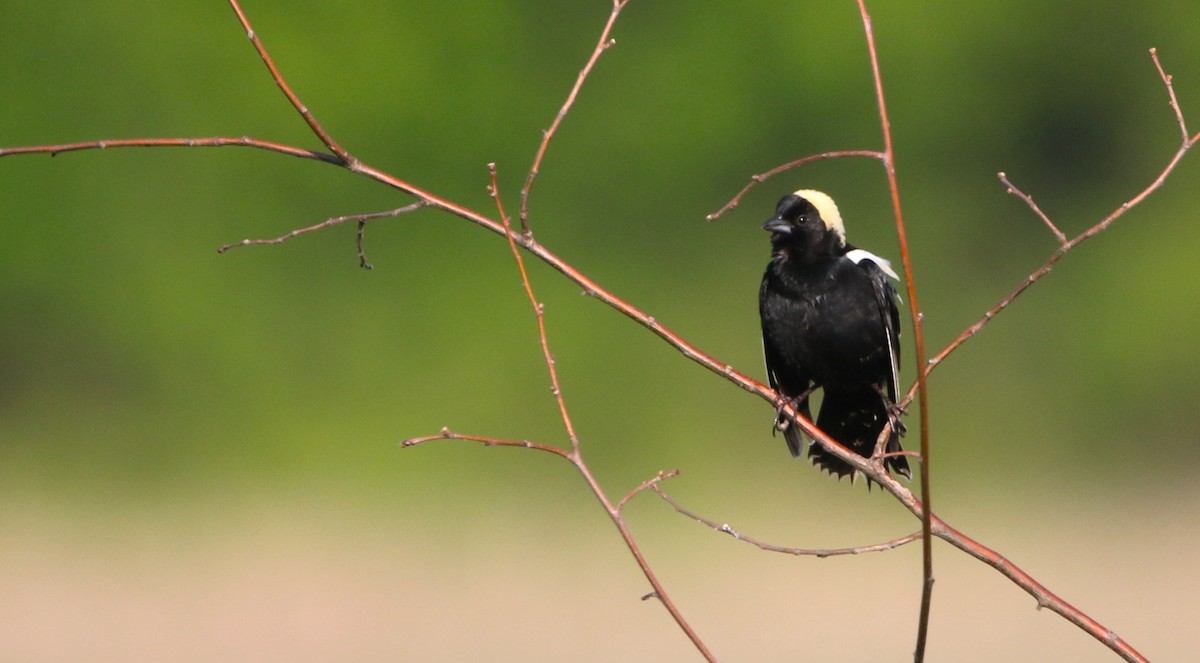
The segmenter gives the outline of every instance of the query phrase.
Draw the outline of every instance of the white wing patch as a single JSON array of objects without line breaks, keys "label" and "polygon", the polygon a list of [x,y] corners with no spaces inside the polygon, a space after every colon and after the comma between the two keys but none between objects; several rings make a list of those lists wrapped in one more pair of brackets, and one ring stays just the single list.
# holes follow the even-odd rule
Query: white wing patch
[{"label": "white wing patch", "polygon": [[[901,280],[891,267],[890,262],[863,249],[853,249],[844,255],[857,265],[863,260],[867,260],[873,263],[887,275],[897,281]],[[891,334],[885,334],[888,346],[888,352],[891,365],[891,385],[898,386],[898,353],[893,346]],[[892,290],[892,296],[899,300],[899,295]],[[881,286],[886,287],[886,282]]]},{"label": "white wing patch", "polygon": [[900,281],[899,276],[893,270],[889,261],[862,249],[853,249],[845,254],[845,257],[849,259],[857,265],[863,260],[868,260],[874,263],[886,274],[895,280]]}]

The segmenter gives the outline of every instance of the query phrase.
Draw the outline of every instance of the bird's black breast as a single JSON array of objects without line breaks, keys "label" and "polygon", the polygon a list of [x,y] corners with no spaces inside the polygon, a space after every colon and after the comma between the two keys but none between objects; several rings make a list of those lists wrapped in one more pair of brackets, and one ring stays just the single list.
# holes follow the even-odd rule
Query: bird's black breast
[{"label": "bird's black breast", "polygon": [[802,262],[777,258],[768,265],[760,292],[760,310],[768,369],[774,371],[782,389],[793,393],[807,388],[809,381],[825,387],[835,387],[842,383],[878,382],[890,374],[889,329],[874,280],[885,277],[876,269],[869,270],[840,255]]}]

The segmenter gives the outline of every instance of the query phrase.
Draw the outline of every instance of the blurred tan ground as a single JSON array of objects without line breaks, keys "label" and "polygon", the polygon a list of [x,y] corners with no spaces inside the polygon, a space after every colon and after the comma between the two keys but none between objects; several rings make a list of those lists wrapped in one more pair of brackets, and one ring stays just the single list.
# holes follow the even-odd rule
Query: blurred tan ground
[{"label": "blurred tan ground", "polygon": [[[697,656],[658,604],[638,599],[648,588],[614,534],[595,513],[580,514],[584,524],[546,523],[510,507],[437,530],[412,529],[404,521],[419,505],[365,511],[301,500],[261,498],[221,509],[169,505],[110,513],[10,504],[4,509],[0,577],[0,661],[540,661],[697,660]],[[686,615],[722,660],[911,661],[920,565],[916,545],[889,553],[821,560],[767,554],[661,511],[648,501],[629,518],[659,573]],[[1135,504],[1102,503],[1088,513],[1045,507],[1010,512],[986,506],[956,524],[1010,555],[1014,561],[1160,662],[1194,660],[1198,649],[1187,626],[1200,620],[1200,566],[1197,561],[1199,499],[1188,493]],[[1033,601],[989,569],[940,543],[929,661],[1117,661],[1106,649]],[[849,527],[820,533],[815,542],[865,542]],[[910,523],[899,517],[872,533]]]}]

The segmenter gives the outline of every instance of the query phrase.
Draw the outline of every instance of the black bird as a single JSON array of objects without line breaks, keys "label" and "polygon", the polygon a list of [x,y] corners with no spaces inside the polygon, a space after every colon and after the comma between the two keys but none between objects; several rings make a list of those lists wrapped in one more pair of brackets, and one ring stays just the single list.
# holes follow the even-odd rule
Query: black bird
[{"label": "black bird", "polygon": [[[809,397],[818,387],[823,393],[816,425],[837,442],[863,456],[870,457],[888,421],[893,424],[884,451],[901,452],[900,435],[904,430],[896,404],[899,361],[899,317],[896,305],[897,294],[888,277],[899,280],[888,261],[846,243],[843,221],[832,198],[816,190],[801,190],[780,199],[774,216],[762,226],[771,233],[772,257],[762,281],[759,298],[765,360],[770,386],[811,420]],[[814,464],[839,478],[857,475],[851,466],[828,452],[780,415],[774,425],[783,432],[792,456],[800,456],[805,441],[810,442],[809,457]],[[886,457],[887,469],[910,478],[908,459],[900,455]]]}]

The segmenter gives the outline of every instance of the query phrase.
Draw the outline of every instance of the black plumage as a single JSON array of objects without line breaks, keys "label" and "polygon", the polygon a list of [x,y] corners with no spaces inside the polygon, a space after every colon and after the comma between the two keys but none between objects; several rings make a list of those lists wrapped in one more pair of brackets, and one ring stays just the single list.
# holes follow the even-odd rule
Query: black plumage
[{"label": "black plumage", "polygon": [[[899,360],[899,319],[896,290],[887,277],[897,278],[886,260],[846,243],[843,223],[835,203],[824,193],[805,189],[781,198],[774,216],[762,226],[771,233],[772,257],[761,284],[759,300],[765,360],[770,386],[793,403],[798,411],[811,419],[809,397],[818,388],[823,396],[816,425],[833,439],[862,456],[870,457],[889,419],[893,424],[885,448],[888,453],[901,451],[900,434],[904,432],[896,403]],[[815,465],[839,477],[856,475],[852,467],[816,444],[810,444],[809,457]],[[799,456],[808,437],[798,426],[777,418],[793,456]],[[899,455],[885,458],[888,470],[910,477],[908,459]]]}]

